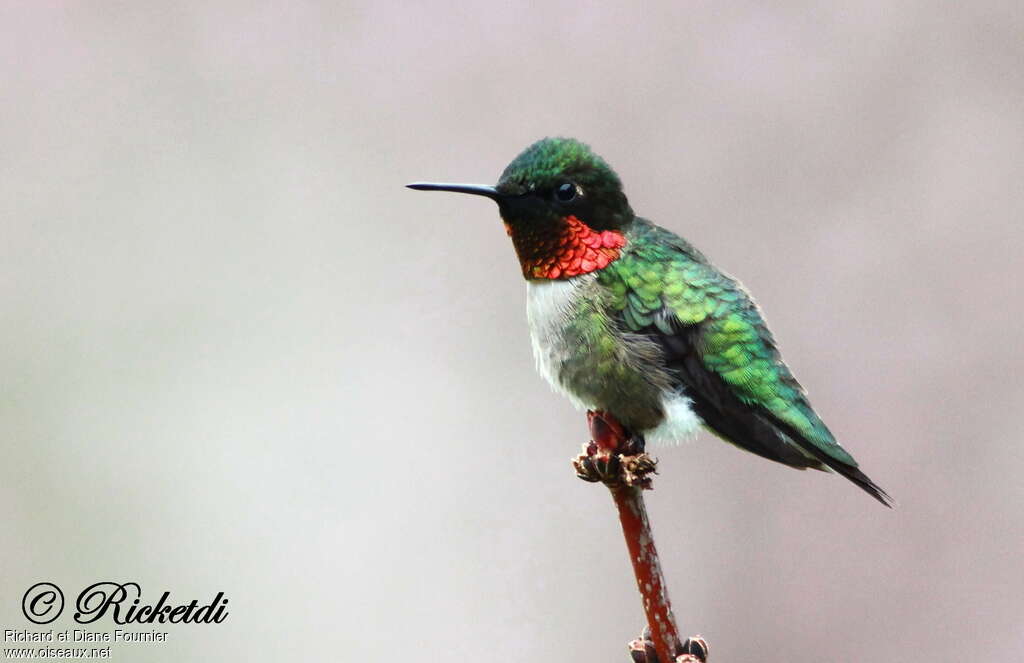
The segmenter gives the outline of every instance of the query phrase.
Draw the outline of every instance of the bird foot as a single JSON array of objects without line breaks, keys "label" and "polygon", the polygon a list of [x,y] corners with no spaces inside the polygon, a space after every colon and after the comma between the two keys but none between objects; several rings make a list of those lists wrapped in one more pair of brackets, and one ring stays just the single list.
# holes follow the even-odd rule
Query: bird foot
[{"label": "bird foot", "polygon": [[589,443],[583,446],[583,452],[573,459],[573,466],[579,478],[589,482],[601,482],[609,486],[620,485],[648,489],[652,487],[649,475],[656,472],[656,460],[644,452],[644,441],[642,436],[628,434],[618,421],[606,412],[588,411],[588,418],[592,439]]},{"label": "bird foot", "polygon": [[[706,663],[709,653],[709,647],[707,643],[699,634],[687,639],[676,648],[676,655],[673,663]],[[634,663],[660,663],[653,641],[651,640],[649,628],[645,628],[643,635],[629,643],[629,652]]]}]

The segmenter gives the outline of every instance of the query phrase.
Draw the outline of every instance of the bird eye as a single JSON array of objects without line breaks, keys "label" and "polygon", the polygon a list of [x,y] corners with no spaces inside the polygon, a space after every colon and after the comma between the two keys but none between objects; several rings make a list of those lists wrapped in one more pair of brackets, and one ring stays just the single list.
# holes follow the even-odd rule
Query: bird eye
[{"label": "bird eye", "polygon": [[578,194],[578,189],[576,185],[570,182],[566,182],[559,185],[555,190],[555,196],[558,201],[563,202],[569,202],[575,199]]}]

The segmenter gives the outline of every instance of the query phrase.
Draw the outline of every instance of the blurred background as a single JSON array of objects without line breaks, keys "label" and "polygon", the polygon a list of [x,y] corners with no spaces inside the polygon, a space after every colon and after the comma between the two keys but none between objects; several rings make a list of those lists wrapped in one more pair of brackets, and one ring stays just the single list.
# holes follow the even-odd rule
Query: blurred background
[{"label": "blurred background", "polygon": [[[525,321],[523,284],[512,249],[490,201],[408,191],[402,185],[420,179],[491,182],[521,149],[544,135],[575,135],[617,168],[635,210],[690,239],[758,296],[790,364],[839,438],[900,504],[890,512],[835,475],[794,472],[703,435],[679,448],[659,449],[661,475],[648,502],[681,629],[710,639],[713,661],[1019,661],[1024,655],[1024,447],[1020,426],[1024,345],[1020,342],[1024,141],[1024,13],[1019,2],[669,3],[580,6],[576,3],[249,3],[9,2],[0,7],[0,317],[0,519],[0,628],[27,628],[20,597],[37,580],[56,581],[68,596],[99,580],[139,581],[146,599],[209,600],[220,590],[230,599],[230,617],[220,625],[167,625],[168,643],[114,646],[118,660],[622,661],[644,618],[607,491],[575,480],[568,461],[587,438],[585,419],[535,375]],[[68,609],[53,627],[75,628]]]}]

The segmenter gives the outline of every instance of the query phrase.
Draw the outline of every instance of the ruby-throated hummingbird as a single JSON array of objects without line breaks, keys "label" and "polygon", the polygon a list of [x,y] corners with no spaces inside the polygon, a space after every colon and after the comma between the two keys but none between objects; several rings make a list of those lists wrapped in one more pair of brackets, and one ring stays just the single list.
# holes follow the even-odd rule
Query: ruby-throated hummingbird
[{"label": "ruby-throated hummingbird", "polygon": [[807,395],[784,362],[758,308],[741,284],[712,265],[703,254],[681,237],[634,214],[614,170],[584,144],[569,138],[547,138],[534,143],[507,166],[496,185],[413,183],[410,188],[482,195],[496,201],[527,281],[527,312],[537,368],[553,387],[582,408],[609,413],[633,435],[653,441],[676,441],[702,426],[740,448],[798,469],[835,470],[887,506],[891,498],[862,472],[811,407]]}]

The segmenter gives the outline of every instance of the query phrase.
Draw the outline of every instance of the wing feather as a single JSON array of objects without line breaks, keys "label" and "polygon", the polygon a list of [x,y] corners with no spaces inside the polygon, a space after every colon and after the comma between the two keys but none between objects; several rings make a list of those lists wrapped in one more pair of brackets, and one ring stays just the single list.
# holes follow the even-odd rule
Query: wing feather
[{"label": "wing feather", "polygon": [[707,427],[728,442],[756,454],[796,468],[831,469],[846,477],[888,507],[891,500],[887,494],[858,469],[857,462],[837,441],[813,409],[804,390],[783,361],[759,308],[739,283],[716,269],[684,239],[639,218],[631,233],[634,237],[620,259],[601,272],[621,324],[629,331],[646,335],[660,345],[677,387],[683,389]]}]

